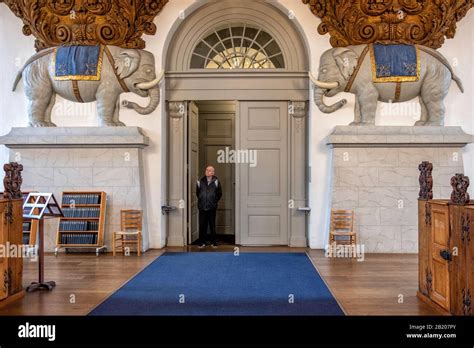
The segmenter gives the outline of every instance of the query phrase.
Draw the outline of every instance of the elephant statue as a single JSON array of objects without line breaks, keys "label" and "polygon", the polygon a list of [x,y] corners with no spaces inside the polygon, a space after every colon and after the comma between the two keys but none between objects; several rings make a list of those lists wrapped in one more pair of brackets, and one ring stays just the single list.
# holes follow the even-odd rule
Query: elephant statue
[{"label": "elephant statue", "polygon": [[[13,87],[14,92],[19,82],[23,78],[24,87],[28,102],[29,126],[34,127],[56,127],[51,121],[51,115],[57,95],[71,101],[85,103],[97,101],[97,108],[100,126],[126,126],[119,120],[120,94],[126,92],[132,92],[142,97],[149,97],[150,101],[147,106],[142,107],[135,103],[124,101],[121,106],[133,109],[140,114],[147,115],[154,111],[160,103],[160,97],[159,84],[164,75],[156,76],[154,55],[148,51],[137,49],[125,49],[114,46],[100,46],[54,47],[41,51],[29,59],[18,74]],[[75,72],[79,71],[77,62],[71,62],[78,57],[83,60],[84,72],[85,76],[58,76],[58,71],[62,71],[64,75],[69,74],[66,70],[72,67]],[[95,48],[97,61],[93,65],[85,52],[79,48]],[[59,49],[68,49],[61,59]]]},{"label": "elephant statue", "polygon": [[[346,104],[347,100],[343,99],[332,105],[325,104],[324,97],[332,97],[341,92],[347,92],[355,94],[355,112],[354,121],[349,125],[374,125],[378,101],[385,102],[404,102],[418,97],[421,105],[421,115],[420,120],[416,122],[414,126],[443,126],[445,113],[444,100],[448,92],[452,79],[456,82],[460,90],[464,92],[462,82],[454,73],[448,61],[437,51],[424,46],[400,45],[392,45],[394,50],[390,51],[391,47],[377,44],[377,48],[381,53],[379,59],[385,59],[387,63],[378,65],[374,58],[374,44],[333,48],[324,52],[320,59],[319,74],[317,80],[310,72],[309,77],[315,86],[314,95],[314,102],[323,113],[332,113],[338,110]],[[407,71],[406,77],[391,75],[392,66],[397,64]],[[407,57],[411,51],[412,61],[408,62]],[[399,56],[399,51],[407,54]]]}]

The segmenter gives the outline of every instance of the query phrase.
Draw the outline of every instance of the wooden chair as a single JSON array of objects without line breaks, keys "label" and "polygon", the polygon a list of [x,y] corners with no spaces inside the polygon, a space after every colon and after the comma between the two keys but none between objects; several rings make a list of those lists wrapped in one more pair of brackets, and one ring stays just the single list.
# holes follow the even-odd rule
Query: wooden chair
[{"label": "wooden chair", "polygon": [[331,223],[329,237],[330,235],[330,245],[333,245],[333,243],[339,244],[350,245],[356,245],[356,233],[354,229],[354,211],[348,210],[331,210]]},{"label": "wooden chair", "polygon": [[[125,254],[125,248],[131,245],[136,245],[137,255],[140,256],[141,254],[142,232],[142,210],[121,210],[121,231],[115,232],[113,234],[113,257],[116,253],[116,249],[121,249]],[[116,245],[118,241],[120,244]]]}]

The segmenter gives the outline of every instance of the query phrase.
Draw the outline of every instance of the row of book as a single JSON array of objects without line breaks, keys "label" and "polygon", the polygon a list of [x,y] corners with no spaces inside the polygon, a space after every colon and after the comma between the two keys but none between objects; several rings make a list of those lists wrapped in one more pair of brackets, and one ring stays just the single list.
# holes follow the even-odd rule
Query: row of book
[{"label": "row of book", "polygon": [[72,234],[68,233],[62,233],[60,236],[60,244],[97,244],[97,234],[86,234],[76,233]]},{"label": "row of book", "polygon": [[59,225],[59,230],[62,231],[98,231],[99,227],[99,221],[61,221]]},{"label": "row of book", "polygon": [[23,231],[30,231],[31,229],[31,222],[23,222]]},{"label": "row of book", "polygon": [[62,200],[62,204],[64,205],[85,204],[100,204],[100,197],[102,197],[98,194],[64,194]]},{"label": "row of book", "polygon": [[23,235],[23,241],[22,239],[23,245],[29,245],[30,238],[30,234],[26,234],[28,233],[24,234]]},{"label": "row of book", "polygon": [[77,218],[95,218],[100,217],[100,208],[63,208],[62,211],[63,211],[64,217]]}]

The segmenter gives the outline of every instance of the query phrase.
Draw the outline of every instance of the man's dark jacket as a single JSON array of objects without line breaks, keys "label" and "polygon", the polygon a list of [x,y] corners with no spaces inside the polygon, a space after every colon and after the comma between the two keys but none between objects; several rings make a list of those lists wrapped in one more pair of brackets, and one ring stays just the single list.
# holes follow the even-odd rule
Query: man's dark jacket
[{"label": "man's dark jacket", "polygon": [[221,184],[216,176],[213,176],[208,186],[207,176],[203,176],[197,183],[196,190],[196,194],[198,198],[198,210],[217,210],[218,202],[222,196],[222,189]]}]

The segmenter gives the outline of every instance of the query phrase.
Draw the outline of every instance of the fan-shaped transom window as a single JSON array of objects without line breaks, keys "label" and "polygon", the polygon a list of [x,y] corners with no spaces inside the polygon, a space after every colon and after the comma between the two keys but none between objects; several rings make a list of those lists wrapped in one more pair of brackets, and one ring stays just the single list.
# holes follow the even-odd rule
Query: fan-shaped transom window
[{"label": "fan-shaped transom window", "polygon": [[201,41],[195,48],[192,56],[191,65],[191,69],[278,69],[285,68],[285,64],[282,52],[278,44],[272,36],[260,28],[244,26],[229,26],[223,29],[216,30]]}]

